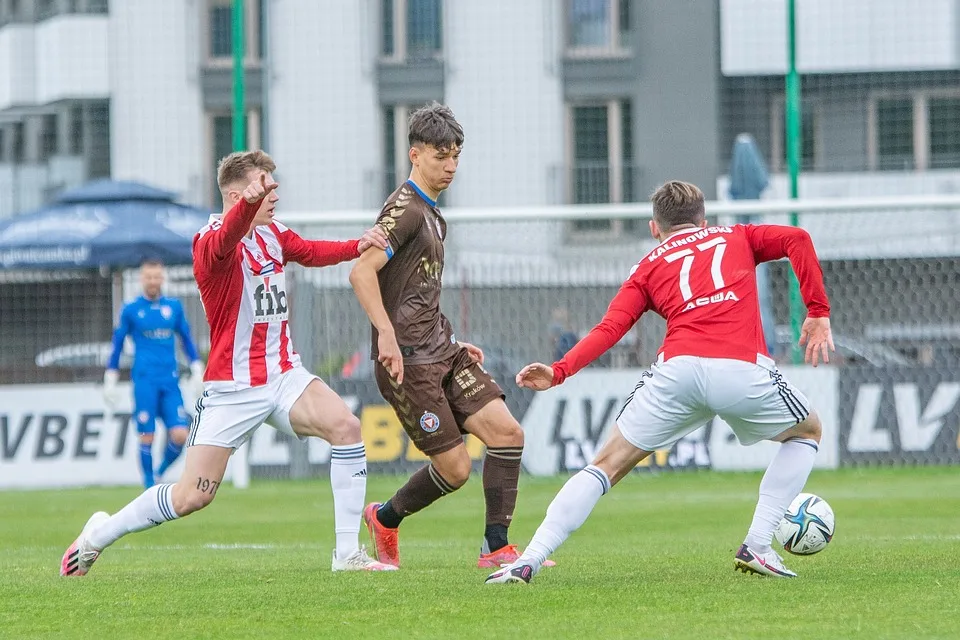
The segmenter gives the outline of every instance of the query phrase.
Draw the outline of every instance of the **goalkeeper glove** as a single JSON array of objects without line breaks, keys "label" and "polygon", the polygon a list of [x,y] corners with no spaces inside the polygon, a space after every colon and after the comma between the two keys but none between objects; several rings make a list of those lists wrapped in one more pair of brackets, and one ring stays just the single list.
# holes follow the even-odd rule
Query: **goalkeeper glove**
[{"label": "goalkeeper glove", "polygon": [[119,392],[118,388],[119,372],[114,369],[107,369],[104,374],[103,385],[103,395],[105,403],[109,408],[114,409],[119,402]]},{"label": "goalkeeper glove", "polygon": [[203,362],[199,360],[195,360],[190,365],[191,376],[188,383],[191,390],[198,399],[203,393],[203,377],[205,368]]}]

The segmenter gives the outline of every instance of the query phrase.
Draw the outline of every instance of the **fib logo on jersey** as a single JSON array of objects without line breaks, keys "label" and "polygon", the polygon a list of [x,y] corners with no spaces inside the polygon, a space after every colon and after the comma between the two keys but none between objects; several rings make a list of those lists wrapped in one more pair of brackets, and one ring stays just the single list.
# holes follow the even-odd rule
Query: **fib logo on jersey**
[{"label": "fib logo on jersey", "polygon": [[274,275],[254,278],[256,284],[253,293],[254,308],[255,323],[282,321],[287,319],[288,309],[285,288],[284,276],[282,272]]},{"label": "fib logo on jersey", "polygon": [[440,428],[440,421],[438,416],[430,412],[424,412],[419,421],[421,428],[428,433],[434,433]]}]

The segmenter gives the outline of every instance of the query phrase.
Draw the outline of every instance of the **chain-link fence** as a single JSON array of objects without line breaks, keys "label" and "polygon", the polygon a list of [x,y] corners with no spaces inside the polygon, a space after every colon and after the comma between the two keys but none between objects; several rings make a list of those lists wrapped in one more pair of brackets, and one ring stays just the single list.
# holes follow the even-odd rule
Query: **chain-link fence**
[{"label": "chain-link fence", "polygon": [[[466,129],[466,142],[457,179],[440,201],[451,219],[442,305],[459,336],[482,345],[516,415],[527,418],[533,398],[508,383],[528,360],[549,361],[596,322],[630,266],[651,246],[642,214],[597,214],[593,208],[642,202],[657,184],[673,177],[697,182],[711,200],[778,200],[790,193],[785,134],[788,2],[753,0],[677,3],[630,0],[365,0],[330,3],[242,0],[247,146],[266,148],[277,159],[281,194],[279,214],[307,237],[351,238],[373,220],[383,198],[408,173],[406,121],[413,108],[435,99],[449,103]],[[823,262],[838,345],[835,390],[841,459],[861,463],[899,452],[942,461],[956,458],[958,347],[959,208],[925,207],[923,199],[960,193],[960,12],[953,0],[796,1],[796,63],[801,81],[800,199],[837,201],[799,219],[813,235]],[[162,2],[0,1],[0,219],[34,210],[69,188],[99,177],[140,181],[176,192],[182,201],[219,208],[215,162],[232,148],[234,0],[171,0]],[[0,383],[93,383],[99,378],[120,303],[137,295],[137,275],[105,263],[99,270],[0,271]],[[416,458],[372,384],[368,324],[347,283],[347,266],[317,270],[293,269],[289,281],[295,343],[306,364],[349,397],[360,414],[387,467],[402,468]],[[776,262],[765,271],[769,345],[781,363],[788,363],[791,341],[786,264]],[[648,316],[595,366],[600,373],[643,367],[653,359],[664,329],[661,319]],[[202,352],[208,345],[207,328],[188,266],[171,266],[168,293],[182,298]],[[288,474],[291,450],[285,443],[250,454],[263,473]],[[297,472],[316,472],[326,455],[321,446],[304,453],[294,447]],[[908,198],[897,207],[844,209],[841,202],[886,197]],[[741,211],[755,222],[788,222],[785,209]],[[602,392],[591,406],[607,405]]]}]

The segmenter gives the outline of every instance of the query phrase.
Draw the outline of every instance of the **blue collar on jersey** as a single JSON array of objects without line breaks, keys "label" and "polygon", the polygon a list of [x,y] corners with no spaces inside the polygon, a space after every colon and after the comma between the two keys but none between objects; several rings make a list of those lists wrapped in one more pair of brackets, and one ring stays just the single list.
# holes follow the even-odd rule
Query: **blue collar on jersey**
[{"label": "blue collar on jersey", "polygon": [[405,182],[412,187],[418,194],[422,198],[432,207],[437,207],[437,201],[432,199],[425,194],[412,180],[409,179]]}]

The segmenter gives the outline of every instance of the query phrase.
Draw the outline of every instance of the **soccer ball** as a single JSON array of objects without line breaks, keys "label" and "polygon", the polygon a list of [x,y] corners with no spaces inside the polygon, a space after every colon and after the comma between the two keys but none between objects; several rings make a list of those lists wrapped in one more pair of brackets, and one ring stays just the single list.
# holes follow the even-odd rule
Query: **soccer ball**
[{"label": "soccer ball", "polygon": [[795,498],[775,531],[775,537],[787,552],[798,555],[811,555],[823,550],[833,537],[835,524],[834,512],[827,502],[818,496],[810,493],[801,493]]}]

